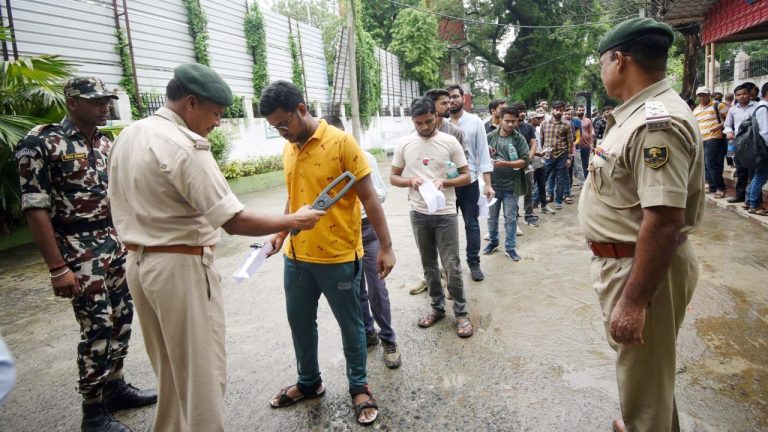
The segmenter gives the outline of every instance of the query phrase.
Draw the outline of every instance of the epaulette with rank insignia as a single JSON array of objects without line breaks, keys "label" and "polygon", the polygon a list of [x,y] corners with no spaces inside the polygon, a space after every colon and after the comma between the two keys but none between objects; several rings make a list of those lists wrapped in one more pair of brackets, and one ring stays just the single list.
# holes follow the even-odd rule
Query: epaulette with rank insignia
[{"label": "epaulette with rank insignia", "polygon": [[666,129],[671,127],[671,117],[663,103],[659,101],[645,101],[646,124],[647,128],[650,131]]}]

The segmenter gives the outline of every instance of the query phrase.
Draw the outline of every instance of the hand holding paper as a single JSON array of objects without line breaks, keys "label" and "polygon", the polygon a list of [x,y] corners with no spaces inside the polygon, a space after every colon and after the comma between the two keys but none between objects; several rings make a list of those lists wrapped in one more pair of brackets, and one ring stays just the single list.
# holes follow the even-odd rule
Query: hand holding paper
[{"label": "hand holding paper", "polygon": [[438,190],[434,183],[426,181],[421,184],[418,189],[425,201],[429,212],[433,213],[446,207],[446,203],[445,196],[442,192]]},{"label": "hand holding paper", "polygon": [[252,249],[241,267],[233,276],[239,283],[251,278],[264,262],[273,248],[271,243],[267,242],[263,246]]}]

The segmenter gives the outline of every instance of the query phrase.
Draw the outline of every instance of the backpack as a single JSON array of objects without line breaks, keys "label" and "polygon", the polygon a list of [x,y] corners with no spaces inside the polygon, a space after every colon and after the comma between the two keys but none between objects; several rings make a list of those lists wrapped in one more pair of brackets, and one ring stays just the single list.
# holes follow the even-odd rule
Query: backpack
[{"label": "backpack", "polygon": [[764,166],[768,161],[768,147],[759,133],[759,127],[755,115],[760,108],[764,108],[768,109],[768,106],[760,105],[750,117],[742,121],[737,134],[734,140],[735,150],[734,158],[737,164],[749,170]]}]

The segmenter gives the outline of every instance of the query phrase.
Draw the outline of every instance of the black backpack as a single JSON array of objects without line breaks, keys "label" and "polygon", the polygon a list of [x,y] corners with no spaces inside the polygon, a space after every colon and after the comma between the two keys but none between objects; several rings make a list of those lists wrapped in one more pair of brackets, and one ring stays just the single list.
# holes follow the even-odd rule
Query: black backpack
[{"label": "black backpack", "polygon": [[755,115],[758,109],[763,108],[768,109],[768,106],[760,105],[750,117],[742,121],[737,134],[734,140],[735,150],[734,160],[739,165],[749,170],[764,166],[768,161],[768,147],[759,133],[759,127]]}]

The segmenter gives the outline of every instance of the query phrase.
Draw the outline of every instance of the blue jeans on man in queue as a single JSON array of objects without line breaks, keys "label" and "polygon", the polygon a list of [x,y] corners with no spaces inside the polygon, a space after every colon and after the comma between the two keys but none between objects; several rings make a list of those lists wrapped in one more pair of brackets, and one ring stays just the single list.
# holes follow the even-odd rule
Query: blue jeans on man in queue
[{"label": "blue jeans on man in queue", "polygon": [[723,139],[717,139],[713,140],[703,141],[706,180],[709,182],[709,192],[726,191],[726,186],[723,178],[724,162],[727,151],[727,141]]},{"label": "blue jeans on man in queue", "polygon": [[480,257],[479,255],[481,242],[480,239],[479,210],[478,201],[480,196],[479,185],[477,180],[468,185],[455,188],[457,212],[460,210],[464,221],[464,225],[467,242],[466,251],[466,259],[469,267],[480,263]]},{"label": "blue jeans on man in queue", "polygon": [[756,168],[753,175],[746,192],[746,201],[749,206],[753,208],[757,208],[761,206],[762,198],[762,190],[768,179],[768,163],[766,163],[761,166]]},{"label": "blue jeans on man in queue", "polygon": [[505,244],[505,251],[515,250],[516,246],[517,214],[519,203],[519,196],[515,195],[512,191],[501,190],[497,190],[495,195],[497,202],[489,208],[488,230],[490,243],[494,245],[499,245],[499,232],[498,228],[499,222],[499,215],[503,204],[504,210]]},{"label": "blue jeans on man in queue", "polygon": [[371,334],[375,332],[374,321],[379,327],[379,337],[384,341],[395,343],[395,333],[391,326],[391,310],[388,292],[385,281],[378,278],[377,258],[379,251],[379,241],[372,226],[366,219],[363,220],[362,235],[364,251],[363,261],[363,276],[360,280],[360,300],[366,333]]},{"label": "blue jeans on man in queue", "polygon": [[550,175],[554,175],[554,184],[550,185],[548,181],[547,186],[547,194],[554,197],[555,204],[562,204],[564,191],[567,185],[567,180],[568,170],[565,162],[571,157],[566,153],[564,153],[556,158],[545,159],[545,177],[549,180]]},{"label": "blue jeans on man in queue", "polygon": [[324,295],[340,327],[348,381],[350,390],[360,389],[367,384],[366,370],[367,356],[367,347],[358,289],[363,268],[359,260],[336,264],[319,264],[294,260],[286,256],[284,260],[284,287],[288,320],[291,330],[298,371],[298,384],[310,387],[316,385],[321,379],[318,357],[317,309],[320,295]]}]

